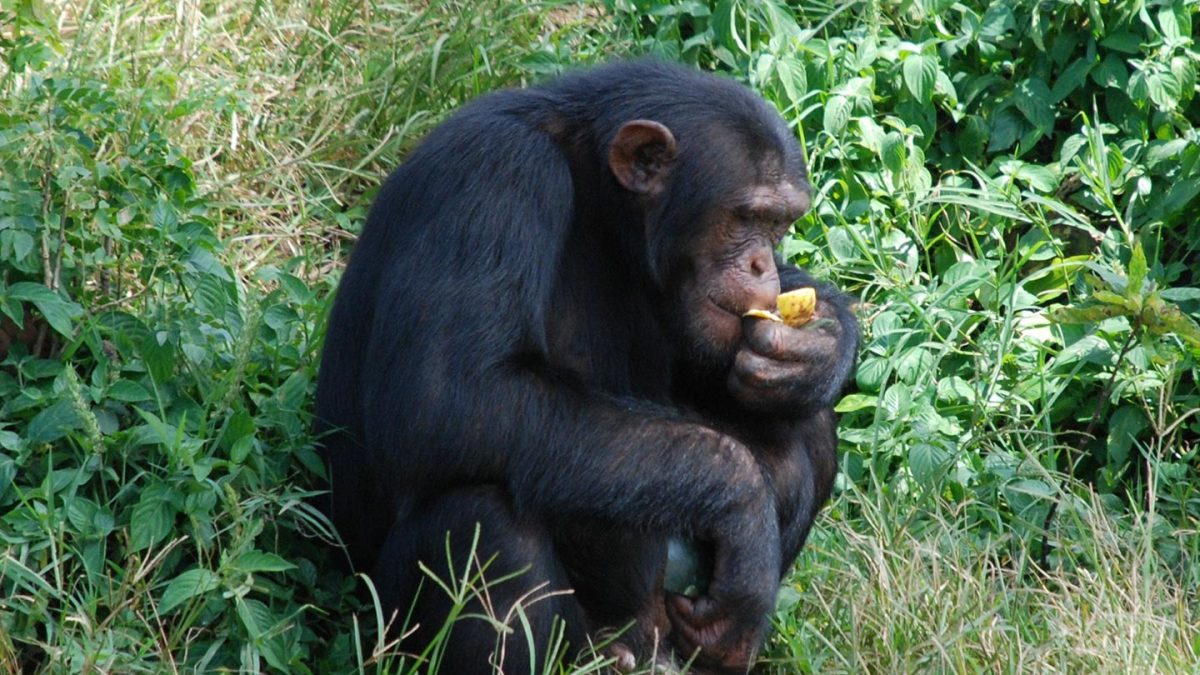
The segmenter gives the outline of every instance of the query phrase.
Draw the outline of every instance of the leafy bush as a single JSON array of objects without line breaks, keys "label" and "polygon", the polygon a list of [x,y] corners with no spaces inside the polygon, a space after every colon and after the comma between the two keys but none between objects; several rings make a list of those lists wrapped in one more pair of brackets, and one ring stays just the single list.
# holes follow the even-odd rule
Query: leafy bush
[{"label": "leafy bush", "polygon": [[[323,471],[310,431],[309,410],[329,291],[336,283],[341,241],[359,227],[370,192],[404,149],[466,97],[515,81],[514,70],[490,66],[539,23],[519,6],[449,1],[391,6],[364,15],[356,3],[275,3],[216,17],[155,0],[84,7],[65,2],[53,18],[41,3],[0,4],[0,501],[0,666],[11,672],[209,670],[343,672],[358,667],[413,671],[413,660],[379,638],[384,622],[339,558],[328,523],[311,505]],[[513,38],[479,40],[481,28],[513,31]]]},{"label": "leafy bush", "polygon": [[[725,0],[717,2],[608,2],[646,51],[726,71],[765,93],[794,125],[807,148],[817,200],[784,252],[861,292],[866,338],[856,392],[843,400],[844,479],[865,486],[875,477],[894,493],[972,503],[985,534],[1015,529],[1035,542],[1058,513],[1080,505],[1063,490],[1067,475],[1084,479],[1125,507],[1148,506],[1167,524],[1184,527],[1200,515],[1200,496],[1193,487],[1200,427],[1198,378],[1200,291],[1200,113],[1192,23],[1200,3],[1184,0],[1147,5],[1139,2],[874,2],[842,6]],[[1184,564],[1170,535],[1159,542],[1177,564]],[[1185,560],[1195,573],[1195,544]]]},{"label": "leafy bush", "polygon": [[195,102],[176,99],[167,80],[136,86],[81,69],[63,68],[58,53],[65,48],[37,17],[2,13],[0,23],[15,26],[14,36],[4,37],[0,124],[0,302],[8,337],[0,367],[0,521],[5,553],[0,563],[0,661],[25,670],[49,662],[74,672],[144,669],[147,664],[308,671],[319,638],[297,616],[309,605],[337,608],[336,584],[317,585],[327,556],[312,535],[320,530],[298,476],[319,469],[307,421],[309,387],[324,311],[317,293],[283,266],[243,280],[226,263],[205,199],[198,193],[189,160],[167,138],[170,123]]}]

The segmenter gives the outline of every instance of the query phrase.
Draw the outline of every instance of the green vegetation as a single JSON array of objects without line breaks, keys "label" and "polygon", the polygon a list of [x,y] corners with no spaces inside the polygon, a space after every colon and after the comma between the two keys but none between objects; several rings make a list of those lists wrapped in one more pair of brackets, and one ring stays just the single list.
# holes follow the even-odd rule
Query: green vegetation
[{"label": "green vegetation", "polygon": [[[785,244],[785,254],[858,294],[865,336],[857,390],[842,401],[843,472],[835,499],[784,590],[763,669],[772,672],[1195,672],[1200,656],[1200,120],[1195,0],[1100,0],[960,2],[871,0],[833,5],[817,0],[565,3],[469,2],[375,3],[346,0],[203,3],[0,1],[0,668],[7,672],[177,671],[408,672],[415,661],[377,642],[381,617],[351,591],[365,582],[337,571],[327,524],[306,502],[320,470],[307,417],[328,298],[377,183],[445,113],[480,93],[617,55],[648,52],[728,73],[758,89],[793,123],[809,154],[816,204]],[[473,580],[448,577],[447,590],[463,595]]]}]

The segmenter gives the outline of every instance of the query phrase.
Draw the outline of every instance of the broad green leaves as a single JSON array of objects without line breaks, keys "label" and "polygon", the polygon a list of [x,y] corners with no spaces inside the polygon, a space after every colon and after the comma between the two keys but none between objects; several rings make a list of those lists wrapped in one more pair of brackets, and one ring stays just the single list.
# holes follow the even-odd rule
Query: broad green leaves
[{"label": "broad green leaves", "polygon": [[1033,78],[1022,81],[1017,87],[1014,97],[1016,105],[1028,122],[1043,134],[1048,134],[1054,127],[1055,116],[1053,95],[1045,82],[1038,78]]},{"label": "broad green leaves", "polygon": [[[1130,259],[1127,276],[1122,277],[1116,272],[1092,265],[1097,274],[1092,280],[1093,290],[1091,303],[1078,307],[1065,307],[1056,309],[1051,316],[1058,322],[1090,324],[1117,317],[1125,317],[1131,320],[1135,328],[1154,336],[1176,335],[1200,355],[1200,325],[1183,313],[1178,306],[1167,300],[1149,279],[1147,262],[1141,244],[1136,244]],[[1176,289],[1185,293],[1177,293],[1175,297],[1191,297],[1187,291],[1196,289]]]},{"label": "broad green leaves", "polygon": [[[1198,4],[1190,0],[1144,7],[1127,1],[1048,5],[1015,0],[913,9],[938,15],[929,21],[883,11],[867,26],[809,9],[796,13],[801,41],[790,28],[775,33],[770,15],[789,8],[785,3],[712,2],[717,29],[707,34],[698,12],[688,47],[695,63],[713,63],[752,84],[774,102],[806,145],[816,197],[812,216],[797,225],[798,239],[783,250],[864,294],[864,352],[857,371],[858,392],[841,402],[849,479],[864,480],[869,467],[899,489],[1005,502],[1008,521],[1036,531],[1059,492],[1054,473],[1025,472],[992,461],[1013,441],[1030,448],[1077,446],[1076,475],[1110,491],[1121,485],[1135,452],[1170,441],[1142,410],[1158,408],[1154,393],[1182,382],[1173,415],[1197,405],[1195,320],[1200,309],[1192,270],[1200,268],[1195,204],[1200,197],[1200,146],[1194,110],[1198,56],[1191,38]],[[672,4],[651,1],[640,21]],[[1100,427],[1087,433],[1096,406]],[[1050,430],[1045,437],[1028,436],[1027,429]],[[1136,332],[1126,355],[1119,359],[1125,340]]]},{"label": "broad green leaves", "polygon": [[[320,516],[303,501],[301,483],[324,470],[312,444],[306,412],[324,308],[323,291],[295,273],[308,259],[281,260],[277,267],[255,263],[256,275],[233,270],[215,224],[212,194],[200,194],[172,121],[185,109],[215,104],[230,93],[209,91],[190,101],[171,70],[152,66],[137,72],[115,62],[97,68],[48,45],[55,28],[38,20],[38,12],[15,17],[4,5],[0,15],[0,226],[0,529],[15,558],[0,570],[0,593],[29,597],[26,609],[5,613],[4,638],[21,652],[34,642],[57,654],[41,666],[70,672],[89,659],[95,668],[131,673],[171,657],[183,670],[261,670],[263,661],[281,672],[312,672],[303,663],[315,641],[295,619],[306,611],[295,588],[316,589],[315,550],[298,551],[298,527],[323,529]],[[71,607],[78,621],[42,611],[48,605]],[[147,643],[145,615],[162,619]],[[229,109],[204,112],[209,120],[228,117]],[[175,648],[185,634],[188,648]]]},{"label": "broad green leaves", "polygon": [[928,104],[931,100],[937,80],[938,72],[937,61],[931,57],[920,54],[911,54],[902,61],[903,80],[906,88],[917,101],[923,104]]},{"label": "broad green leaves", "polygon": [[0,307],[4,307],[4,313],[17,323],[22,323],[23,317],[20,312],[13,309],[12,300],[28,302],[35,306],[41,315],[54,330],[64,336],[70,336],[72,331],[72,321],[80,317],[83,310],[77,303],[65,299],[60,295],[38,283],[26,282],[18,282],[5,289],[0,283]]},{"label": "broad green leaves", "polygon": [[218,588],[220,584],[220,578],[212,571],[202,568],[191,568],[172,579],[163,592],[158,608],[159,613],[166,614],[188,601]]},{"label": "broad green leaves", "polygon": [[847,126],[852,106],[852,102],[844,96],[835,95],[826,100],[824,110],[824,130],[832,136],[840,136]]}]

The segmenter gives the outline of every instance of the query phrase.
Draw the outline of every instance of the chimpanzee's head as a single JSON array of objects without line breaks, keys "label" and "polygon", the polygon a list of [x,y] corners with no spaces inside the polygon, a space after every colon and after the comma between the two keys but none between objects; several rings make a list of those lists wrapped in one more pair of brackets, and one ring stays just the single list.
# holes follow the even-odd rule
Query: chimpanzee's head
[{"label": "chimpanzee's head", "polygon": [[619,185],[635,195],[643,215],[649,268],[668,298],[668,312],[683,341],[688,360],[700,366],[728,363],[742,336],[742,314],[751,309],[774,309],[780,289],[774,251],[794,221],[808,210],[811,200],[806,168],[799,145],[777,112],[748,90],[731,82],[713,82],[714,78],[704,78],[712,96],[720,97],[682,111],[665,111],[655,119],[631,119],[620,126],[609,147],[608,165]]}]

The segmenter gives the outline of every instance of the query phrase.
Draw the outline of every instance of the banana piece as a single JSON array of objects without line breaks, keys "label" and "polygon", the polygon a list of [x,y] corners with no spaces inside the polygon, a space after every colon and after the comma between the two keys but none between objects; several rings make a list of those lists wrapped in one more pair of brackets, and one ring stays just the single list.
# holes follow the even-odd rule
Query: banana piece
[{"label": "banana piece", "polygon": [[812,319],[816,308],[816,294],[814,288],[800,288],[778,296],[777,302],[778,312],[784,323],[792,327],[797,327],[803,325]]},{"label": "banana piece", "polygon": [[814,288],[801,288],[786,293],[780,294],[777,299],[778,314],[767,310],[753,309],[745,312],[743,316],[757,318],[786,324],[792,327],[799,327],[811,320],[815,312],[816,304],[816,294]]},{"label": "banana piece", "polygon": [[752,309],[744,313],[743,317],[749,317],[763,319],[779,323],[783,323],[784,320],[777,314],[768,310],[756,309]]}]

